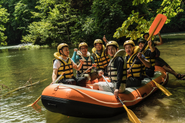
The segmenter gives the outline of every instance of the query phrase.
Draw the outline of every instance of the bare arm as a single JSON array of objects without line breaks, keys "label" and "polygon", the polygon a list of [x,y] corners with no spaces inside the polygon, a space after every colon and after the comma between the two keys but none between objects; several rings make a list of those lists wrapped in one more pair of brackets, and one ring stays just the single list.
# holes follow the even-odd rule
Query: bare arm
[{"label": "bare arm", "polygon": [[53,69],[52,78],[52,84],[57,78],[58,69]]},{"label": "bare arm", "polygon": [[107,44],[107,40],[104,34],[103,38],[103,42],[104,40],[105,44]]},{"label": "bare arm", "polygon": [[146,67],[150,68],[151,66],[150,62],[147,60],[146,60],[141,56],[142,54],[140,51],[137,56],[140,60],[145,66]]},{"label": "bare arm", "polygon": [[157,41],[153,42],[157,45],[159,45],[163,44],[162,38],[159,32],[158,34],[160,42]]},{"label": "bare arm", "polygon": [[151,40],[149,40],[148,43],[149,49],[150,47],[151,52],[154,52],[155,50],[155,48],[152,44]]},{"label": "bare arm", "polygon": [[77,64],[73,62],[73,68],[77,70],[78,72],[80,70],[82,66],[84,61],[83,60],[79,60],[80,62],[77,66]]}]

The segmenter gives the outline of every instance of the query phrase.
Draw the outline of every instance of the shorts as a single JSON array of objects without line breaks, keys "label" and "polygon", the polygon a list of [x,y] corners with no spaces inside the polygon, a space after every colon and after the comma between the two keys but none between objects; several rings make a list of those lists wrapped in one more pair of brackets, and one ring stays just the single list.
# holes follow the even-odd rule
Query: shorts
[{"label": "shorts", "polygon": [[73,77],[69,79],[63,79],[58,82],[59,83],[68,84],[72,85],[76,85],[84,87],[86,87],[87,78],[85,77],[79,77],[77,78]]},{"label": "shorts", "polygon": [[153,77],[154,75],[155,66],[154,68],[153,66],[149,68],[146,67],[146,73],[149,77]]},{"label": "shorts", "polygon": [[141,79],[133,77],[131,77],[131,76],[127,78],[126,83],[126,87],[137,87],[141,85]]},{"label": "shorts", "polygon": [[164,65],[169,66],[162,58],[158,57],[155,59],[155,64],[156,66],[160,66],[163,67]]},{"label": "shorts", "polygon": [[[95,83],[99,85],[99,90],[105,91],[112,92],[112,88],[111,90],[112,87],[114,91],[116,87],[116,82],[107,82],[109,83],[106,82],[97,82],[99,83]],[[109,87],[108,85],[109,84]],[[111,88],[110,89],[110,87],[111,87]]]}]

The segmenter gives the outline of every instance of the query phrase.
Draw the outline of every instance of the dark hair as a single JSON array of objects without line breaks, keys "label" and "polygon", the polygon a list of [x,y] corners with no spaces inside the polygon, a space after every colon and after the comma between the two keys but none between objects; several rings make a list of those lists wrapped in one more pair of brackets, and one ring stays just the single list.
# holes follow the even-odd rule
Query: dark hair
[{"label": "dark hair", "polygon": [[102,43],[95,43],[95,45],[96,47],[96,44],[99,44],[104,45]]},{"label": "dark hair", "polygon": [[60,50],[63,52],[64,51],[62,51],[64,47],[69,47],[67,46],[63,46],[63,47],[59,49],[59,52],[61,55]]},{"label": "dark hair", "polygon": [[143,38],[141,38],[138,40],[138,44],[143,43],[145,43],[147,41]]},{"label": "dark hair", "polygon": [[148,35],[149,37],[149,33],[144,33],[143,37],[143,39],[145,35]]},{"label": "dark hair", "polygon": [[[116,48],[117,50],[118,47],[114,45],[110,45],[108,46],[112,46]],[[107,47],[107,49],[108,49],[108,48]]]}]

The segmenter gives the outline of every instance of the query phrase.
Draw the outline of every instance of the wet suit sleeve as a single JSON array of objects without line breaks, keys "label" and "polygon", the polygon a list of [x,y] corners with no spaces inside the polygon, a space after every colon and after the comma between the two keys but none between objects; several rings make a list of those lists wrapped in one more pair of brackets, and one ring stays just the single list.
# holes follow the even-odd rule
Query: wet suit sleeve
[{"label": "wet suit sleeve", "polygon": [[95,59],[91,56],[90,56],[93,64],[94,62],[95,64],[94,60]]},{"label": "wet suit sleeve", "polygon": [[151,52],[150,50],[150,56],[151,58],[155,58],[156,54],[156,53],[155,49],[154,52]]},{"label": "wet suit sleeve", "polygon": [[75,63],[79,62],[80,57],[78,56],[76,50],[73,54],[72,58],[71,58],[74,62]]},{"label": "wet suit sleeve", "polygon": [[156,57],[159,57],[160,56],[160,52],[155,46]]},{"label": "wet suit sleeve", "polygon": [[71,59],[76,63],[76,56],[77,52],[75,50]]},{"label": "wet suit sleeve", "polygon": [[118,57],[115,59],[114,66],[116,69],[117,67],[117,80],[116,89],[119,89],[121,83],[127,83],[124,81],[122,81],[123,73],[123,69],[124,61],[122,57]]}]

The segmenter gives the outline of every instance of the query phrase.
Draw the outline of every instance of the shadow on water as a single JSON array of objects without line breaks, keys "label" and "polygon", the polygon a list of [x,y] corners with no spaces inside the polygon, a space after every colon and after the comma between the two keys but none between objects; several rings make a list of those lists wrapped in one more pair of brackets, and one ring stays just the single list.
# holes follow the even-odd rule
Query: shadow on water
[{"label": "shadow on water", "polygon": [[61,122],[70,123],[124,123],[122,122],[126,123],[130,123],[129,118],[128,120],[126,112],[117,116],[108,118],[80,118],[68,116],[56,113],[54,113],[49,111],[48,110],[46,114],[47,116],[47,123],[63,123]]}]

